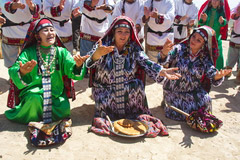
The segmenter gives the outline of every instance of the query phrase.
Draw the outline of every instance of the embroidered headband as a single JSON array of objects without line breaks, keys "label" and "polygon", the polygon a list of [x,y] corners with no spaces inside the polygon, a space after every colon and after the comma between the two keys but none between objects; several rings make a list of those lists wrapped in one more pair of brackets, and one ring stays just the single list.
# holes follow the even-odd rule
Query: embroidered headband
[{"label": "embroidered headband", "polygon": [[36,30],[38,32],[42,29],[46,27],[52,27],[54,26],[50,23],[45,23],[43,24],[38,26]]},{"label": "embroidered headband", "polygon": [[198,33],[202,36],[206,43],[208,41],[208,37],[207,33],[205,34],[203,30],[199,29],[195,31],[197,32],[195,33]]},{"label": "embroidered headband", "polygon": [[121,20],[115,24],[114,29],[121,27],[125,27],[126,28],[131,29],[131,27],[127,21]]},{"label": "embroidered headband", "polygon": [[128,29],[132,28],[127,24],[118,24],[114,26],[114,29],[121,27],[130,28]]}]

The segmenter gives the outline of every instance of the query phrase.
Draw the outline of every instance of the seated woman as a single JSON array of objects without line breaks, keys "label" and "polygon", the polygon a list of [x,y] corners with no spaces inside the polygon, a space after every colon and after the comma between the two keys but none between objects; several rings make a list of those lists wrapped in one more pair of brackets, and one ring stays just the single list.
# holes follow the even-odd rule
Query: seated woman
[{"label": "seated woman", "polygon": [[164,82],[163,89],[164,100],[166,104],[165,111],[166,117],[176,120],[185,120],[185,116],[182,115],[167,107],[169,105],[173,106],[187,113],[190,113],[199,109],[204,106],[207,111],[211,111],[211,99],[207,91],[203,88],[202,83],[202,78],[204,75],[211,80],[212,86],[217,86],[221,84],[224,79],[223,77],[227,74],[231,72],[231,70],[221,70],[219,71],[215,68],[214,63],[216,61],[218,53],[217,42],[215,32],[213,29],[207,26],[205,26],[195,29],[188,39],[184,42],[174,46],[172,50],[172,45],[171,41],[166,42],[162,51],[159,55],[158,61],[163,65],[167,65],[170,67],[178,67],[180,73],[182,77],[176,80],[167,80]]},{"label": "seated woman", "polygon": [[94,133],[110,134],[109,123],[106,119],[107,114],[111,120],[117,120],[122,118],[135,120],[140,119],[150,120],[155,118],[155,122],[158,122],[158,134],[167,135],[166,127],[157,118],[149,116],[151,115],[148,105],[144,89],[144,83],[135,76],[139,66],[145,70],[147,74],[157,82],[161,82],[164,78],[163,76],[172,79],[177,79],[181,76],[174,72],[178,68],[170,69],[165,69],[161,66],[149,60],[145,54],[136,35],[136,31],[133,23],[130,18],[123,16],[118,16],[113,22],[103,38],[99,42],[90,52],[90,56],[85,63],[88,68],[95,68],[96,70],[94,77],[92,93],[95,101],[95,111],[94,120],[91,129]]},{"label": "seated woman", "polygon": [[88,56],[81,57],[78,55],[73,58],[67,49],[59,46],[63,46],[57,34],[56,33],[51,21],[48,19],[44,18],[30,24],[30,26],[23,47],[22,51],[14,65],[9,70],[10,77],[20,91],[19,97],[21,102],[14,108],[6,111],[5,114],[8,119],[12,121],[25,124],[31,121],[39,122],[43,120],[44,123],[61,120],[70,116],[70,105],[65,91],[64,90],[64,83],[62,77],[65,75],[73,79],[78,80],[82,79],[81,71],[82,65]]}]

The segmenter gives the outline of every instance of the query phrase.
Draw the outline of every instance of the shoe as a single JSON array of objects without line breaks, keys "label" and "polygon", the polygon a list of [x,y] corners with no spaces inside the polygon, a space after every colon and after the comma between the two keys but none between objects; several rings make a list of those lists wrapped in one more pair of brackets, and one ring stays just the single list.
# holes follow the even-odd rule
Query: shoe
[{"label": "shoe", "polygon": [[[231,72],[224,77],[229,78],[232,74],[232,72]],[[225,69],[232,69],[232,67],[227,66],[225,67],[223,68]]]},{"label": "shoe", "polygon": [[238,70],[238,73],[234,82],[237,84],[240,84],[240,70]]}]

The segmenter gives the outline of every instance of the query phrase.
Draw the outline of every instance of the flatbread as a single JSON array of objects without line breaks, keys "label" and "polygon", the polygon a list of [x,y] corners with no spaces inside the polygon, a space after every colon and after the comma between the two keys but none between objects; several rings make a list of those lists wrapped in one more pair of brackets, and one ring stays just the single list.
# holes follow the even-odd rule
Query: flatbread
[{"label": "flatbread", "polygon": [[138,121],[134,121],[127,119],[121,119],[117,121],[116,121],[113,123],[114,127],[114,131],[120,133],[127,135],[138,135],[146,133],[147,129],[147,127],[142,123],[144,122]]}]

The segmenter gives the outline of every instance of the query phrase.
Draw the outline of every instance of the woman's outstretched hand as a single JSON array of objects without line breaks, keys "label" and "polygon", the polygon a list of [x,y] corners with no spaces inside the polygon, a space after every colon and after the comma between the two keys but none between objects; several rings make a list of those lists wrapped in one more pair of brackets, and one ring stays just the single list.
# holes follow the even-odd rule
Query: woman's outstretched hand
[{"label": "woman's outstretched hand", "polygon": [[94,53],[92,57],[92,60],[95,61],[99,59],[103,56],[113,51],[114,50],[114,46],[106,46],[102,45],[102,41],[100,40],[99,39],[99,43],[98,47]]},{"label": "woman's outstretched hand", "polygon": [[174,72],[178,70],[178,68],[164,68],[160,71],[159,75],[162,76],[163,76],[171,80],[175,80],[180,78],[182,76],[180,75],[181,74]]},{"label": "woman's outstretched hand", "polygon": [[37,62],[35,60],[31,60],[31,61],[26,62],[28,63],[22,64],[21,60],[19,63],[20,67],[20,71],[19,69],[21,76],[23,76],[32,71],[35,66],[36,66]]},{"label": "woman's outstretched hand", "polygon": [[79,55],[75,55],[74,58],[74,59],[76,63],[76,65],[78,68],[82,66],[82,65],[89,56],[90,55],[81,56],[78,54]]},{"label": "woman's outstretched hand", "polygon": [[226,69],[222,70],[222,68],[219,72],[218,70],[214,78],[216,80],[218,80],[230,73],[232,72],[232,69]]}]

